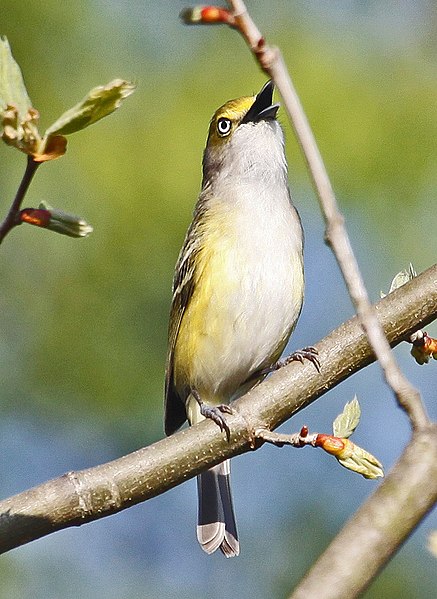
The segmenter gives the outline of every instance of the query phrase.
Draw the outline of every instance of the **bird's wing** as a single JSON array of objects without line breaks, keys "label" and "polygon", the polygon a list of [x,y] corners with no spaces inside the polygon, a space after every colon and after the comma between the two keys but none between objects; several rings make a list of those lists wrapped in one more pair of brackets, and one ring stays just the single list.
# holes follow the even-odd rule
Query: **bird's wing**
[{"label": "bird's wing", "polygon": [[173,295],[170,313],[168,337],[168,347],[165,382],[165,413],[164,422],[166,435],[169,435],[176,431],[186,420],[185,401],[190,390],[187,390],[185,396],[181,396],[175,388],[173,375],[174,359],[174,351],[182,319],[192,296],[196,277],[196,257],[200,248],[200,233],[195,219],[188,231],[177,262],[173,284]]}]

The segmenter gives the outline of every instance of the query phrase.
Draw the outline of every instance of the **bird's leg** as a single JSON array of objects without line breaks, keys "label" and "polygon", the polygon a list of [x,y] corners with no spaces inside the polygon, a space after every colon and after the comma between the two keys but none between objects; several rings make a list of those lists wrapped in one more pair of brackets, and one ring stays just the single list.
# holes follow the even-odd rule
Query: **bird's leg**
[{"label": "bird's leg", "polygon": [[306,360],[310,361],[314,366],[319,373],[320,371],[320,362],[318,358],[318,350],[314,347],[310,346],[294,352],[288,356],[276,362],[272,365],[262,370],[259,374],[264,375],[264,376],[285,366],[294,361],[298,361],[302,363]]},{"label": "bird's leg", "polygon": [[225,431],[226,436],[228,441],[230,440],[230,430],[225,418],[223,414],[225,413],[232,414],[232,410],[229,406],[225,404],[221,404],[216,406],[210,406],[204,403],[201,398],[197,390],[191,389],[191,394],[198,404],[200,409],[200,413],[206,418],[213,420],[219,427],[221,431]]}]

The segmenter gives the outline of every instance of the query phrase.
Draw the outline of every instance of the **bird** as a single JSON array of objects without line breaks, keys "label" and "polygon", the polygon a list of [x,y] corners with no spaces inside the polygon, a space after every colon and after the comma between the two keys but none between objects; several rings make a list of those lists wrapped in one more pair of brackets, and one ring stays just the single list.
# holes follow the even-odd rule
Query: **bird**
[{"label": "bird", "polygon": [[[272,102],[274,83],[269,80],[257,94],[228,101],[215,112],[211,120],[202,164],[203,174],[201,189],[175,269],[169,323],[165,386],[165,405],[164,426],[166,435],[171,435],[187,421],[192,426],[209,417],[230,437],[225,414],[233,412],[229,403],[242,395],[285,362],[278,361],[299,318],[304,298],[303,233],[300,217],[292,202],[288,184],[288,170],[284,147],[284,134],[276,117],[280,104]],[[226,460],[197,476],[198,498],[197,538],[203,550],[208,554],[220,549],[226,557],[238,556],[240,548],[230,486],[230,461]],[[285,361],[309,359],[318,366],[315,348],[309,347],[292,354]]]}]

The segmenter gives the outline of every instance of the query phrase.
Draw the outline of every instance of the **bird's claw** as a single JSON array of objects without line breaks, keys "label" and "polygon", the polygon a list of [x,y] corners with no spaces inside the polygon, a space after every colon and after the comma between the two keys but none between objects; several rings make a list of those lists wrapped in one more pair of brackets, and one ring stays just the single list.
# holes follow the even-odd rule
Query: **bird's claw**
[{"label": "bird's claw", "polygon": [[318,356],[318,350],[314,347],[310,346],[294,352],[282,360],[280,360],[274,365],[274,369],[276,370],[285,366],[294,361],[298,361],[304,364],[304,360],[309,360],[320,374],[320,362]]},{"label": "bird's claw", "polygon": [[223,404],[216,406],[209,406],[202,402],[200,405],[200,411],[203,416],[212,420],[217,424],[222,432],[224,431],[229,442],[230,438],[230,430],[225,418],[223,414],[225,413],[229,414],[233,413],[232,409],[227,405]]}]

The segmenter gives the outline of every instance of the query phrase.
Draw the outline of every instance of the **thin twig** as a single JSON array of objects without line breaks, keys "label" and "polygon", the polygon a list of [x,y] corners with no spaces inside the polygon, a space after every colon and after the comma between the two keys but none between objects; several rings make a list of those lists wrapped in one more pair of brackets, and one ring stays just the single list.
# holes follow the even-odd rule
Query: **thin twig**
[{"label": "thin twig", "polygon": [[5,236],[9,233],[11,229],[22,222],[18,219],[20,208],[26,193],[33,178],[40,163],[33,160],[32,156],[27,156],[27,165],[21,182],[8,213],[0,227],[0,243],[4,240]]},{"label": "thin twig", "polygon": [[388,342],[369,300],[367,292],[344,225],[344,219],[339,210],[329,178],[310,126],[286,67],[279,49],[267,46],[263,37],[250,16],[243,0],[228,0],[236,23],[236,27],[245,39],[262,68],[275,83],[282,97],[309,169],[326,223],[326,240],[331,247],[338,262],[351,298],[366,334],[384,373],[387,382],[393,390],[399,404],[409,416],[413,429],[420,430],[429,425],[429,420],[419,394],[402,373],[392,353]]},{"label": "thin twig", "polygon": [[291,434],[278,433],[262,428],[254,430],[255,437],[267,443],[275,445],[277,447],[282,447],[285,445],[291,446],[297,448],[301,448],[307,445],[316,446],[316,444],[318,433],[309,434],[308,429],[305,427],[299,432]]}]

